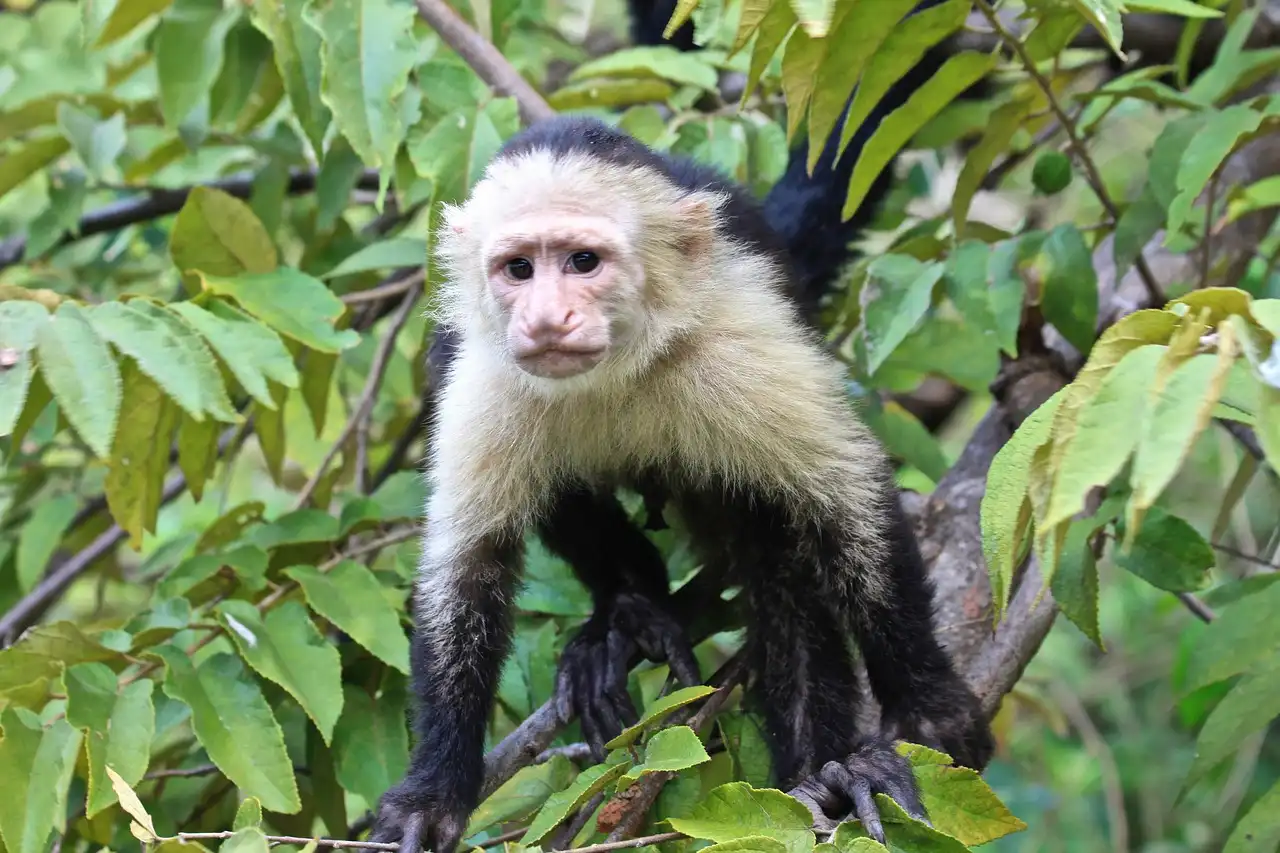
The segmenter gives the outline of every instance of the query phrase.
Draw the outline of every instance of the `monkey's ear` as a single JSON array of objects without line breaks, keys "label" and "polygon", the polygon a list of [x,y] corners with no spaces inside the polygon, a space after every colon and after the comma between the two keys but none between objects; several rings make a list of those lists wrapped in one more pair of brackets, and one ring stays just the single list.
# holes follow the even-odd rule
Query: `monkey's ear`
[{"label": "monkey's ear", "polygon": [[676,231],[680,236],[681,247],[685,253],[696,256],[709,252],[712,247],[715,231],[717,205],[714,198],[701,193],[697,193],[685,197],[676,203],[674,213]]}]

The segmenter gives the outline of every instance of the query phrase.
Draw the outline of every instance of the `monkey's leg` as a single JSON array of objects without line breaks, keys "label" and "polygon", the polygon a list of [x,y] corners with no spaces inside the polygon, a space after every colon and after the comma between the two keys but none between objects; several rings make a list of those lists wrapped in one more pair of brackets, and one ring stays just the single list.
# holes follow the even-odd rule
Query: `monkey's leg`
[{"label": "monkey's leg", "polygon": [[510,605],[520,569],[519,539],[513,536],[465,548],[434,565],[426,562],[417,592],[416,629],[412,645],[411,666],[416,703],[417,740],[405,779],[382,796],[370,840],[385,843],[400,841],[403,853],[417,853],[424,846],[435,853],[451,853],[460,840],[470,812],[476,807],[483,779],[484,734],[502,665],[510,647],[511,631]]},{"label": "monkey's leg", "polygon": [[[885,738],[905,740],[924,744],[948,753],[958,764],[981,771],[989,761],[994,747],[989,725],[977,699],[956,670],[949,656],[937,639],[933,603],[933,589],[909,523],[893,489],[886,526],[889,548],[889,565],[878,572],[889,582],[880,596],[859,596],[850,602],[848,611],[865,660],[871,686],[882,708],[881,732]],[[857,584],[846,585],[857,596]]]},{"label": "monkey's leg", "polygon": [[594,614],[566,646],[559,666],[556,695],[557,709],[563,721],[577,713],[586,739],[598,760],[605,756],[604,744],[638,717],[626,689],[628,673],[639,654],[653,661],[666,661],[677,678],[686,685],[700,683],[698,668],[684,630],[671,614],[666,566],[656,547],[630,520],[614,495],[579,487],[565,492],[554,502],[538,530],[546,546],[566,560],[593,596]]}]

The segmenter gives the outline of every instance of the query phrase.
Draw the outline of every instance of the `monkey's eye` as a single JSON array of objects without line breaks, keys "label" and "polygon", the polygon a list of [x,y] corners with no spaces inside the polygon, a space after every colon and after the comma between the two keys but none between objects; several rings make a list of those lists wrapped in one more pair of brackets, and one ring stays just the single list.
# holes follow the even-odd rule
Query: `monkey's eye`
[{"label": "monkey's eye", "polygon": [[596,253],[588,251],[583,251],[572,254],[569,260],[569,263],[573,270],[579,273],[584,274],[590,273],[598,267],[600,260]]},{"label": "monkey's eye", "polygon": [[533,264],[528,260],[524,258],[516,258],[506,263],[506,273],[512,278],[518,280],[528,280],[533,276],[534,272]]}]

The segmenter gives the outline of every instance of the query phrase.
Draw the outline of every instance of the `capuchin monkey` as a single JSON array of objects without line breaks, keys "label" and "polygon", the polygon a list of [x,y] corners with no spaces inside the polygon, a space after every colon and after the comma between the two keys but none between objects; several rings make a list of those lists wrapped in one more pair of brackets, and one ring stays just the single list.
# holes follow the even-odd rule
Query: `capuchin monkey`
[{"label": "capuchin monkey", "polygon": [[[576,716],[597,760],[607,741],[637,717],[625,687],[636,659],[664,660],[686,685],[702,681],[686,633],[673,612],[665,561],[615,497],[616,487],[631,486],[655,506],[669,501],[691,533],[705,572],[740,587],[747,612],[751,695],[763,714],[777,780],[831,818],[858,817],[872,836],[884,840],[873,794],[886,792],[915,817],[926,818],[908,762],[893,750],[897,739],[927,744],[980,771],[994,746],[982,709],[935,637],[931,584],[901,507],[886,454],[850,408],[843,367],[825,351],[812,320],[889,181],[888,169],[852,221],[839,219],[852,165],[878,123],[930,75],[944,57],[933,54],[886,95],[837,162],[835,133],[811,175],[803,143],[762,205],[719,173],[691,161],[663,156],[596,119],[559,117],[535,125],[507,141],[463,205],[446,207],[436,253],[446,270],[429,362],[435,402],[429,457],[431,487],[416,596],[412,664],[418,736],[406,778],[380,801],[371,840],[453,853],[482,790],[484,735],[513,630],[511,611],[522,575],[523,536],[530,530],[569,564],[593,596],[594,613],[564,649],[554,701],[563,720]],[[859,686],[849,639],[859,647],[882,715],[879,731],[858,731]],[[632,0],[637,35],[644,20],[669,19],[671,3]]]}]

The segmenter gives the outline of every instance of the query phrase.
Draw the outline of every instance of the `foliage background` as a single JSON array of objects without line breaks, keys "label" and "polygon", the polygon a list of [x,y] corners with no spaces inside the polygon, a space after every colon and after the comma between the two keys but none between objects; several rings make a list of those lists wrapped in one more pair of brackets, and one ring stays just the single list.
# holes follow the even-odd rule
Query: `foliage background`
[{"label": "foliage background", "polygon": [[[937,832],[888,815],[893,850],[1010,850],[1275,851],[1280,845],[1280,626],[1277,578],[1280,434],[1280,236],[1274,5],[1170,0],[970,4],[954,0],[906,25],[902,0],[711,0],[689,5],[703,50],[627,49],[621,4],[572,0],[477,0],[456,10],[506,61],[466,63],[432,30],[442,6],[398,0],[106,0],[48,0],[0,11],[0,643],[0,846],[13,853],[151,846],[265,851],[268,836],[359,838],[370,806],[406,767],[407,604],[423,490],[425,309],[436,271],[424,265],[438,204],[463,196],[500,142],[547,105],[511,81],[517,71],[558,110],[594,110],[651,144],[713,162],[763,195],[786,163],[788,137],[839,132],[839,111],[853,86],[888,85],[925,46],[953,33],[964,50],[873,138],[854,175],[849,207],[900,147],[895,189],[824,321],[834,348],[850,364],[851,397],[896,456],[915,520],[941,585],[944,634],[993,709],[1001,747],[982,784],[923,751],[913,753]],[[573,726],[559,733],[542,720],[558,651],[590,605],[566,567],[532,542],[516,644],[489,733],[493,744],[555,743],[556,754],[521,771],[472,819],[475,843],[578,847],[630,832],[665,833],[667,853],[718,843],[749,850],[812,849],[805,812],[767,786],[767,756],[728,667],[724,691],[665,694],[666,667],[638,666],[631,690],[655,719],[683,698],[698,712],[590,767]],[[730,662],[740,640],[727,606],[697,626],[704,675]],[[679,529],[656,533],[678,590],[696,588],[697,569]],[[980,101],[953,101],[967,83],[989,73],[997,85]],[[849,824],[830,841],[844,852],[876,848]],[[1006,653],[994,674],[982,671],[982,648]]]}]

